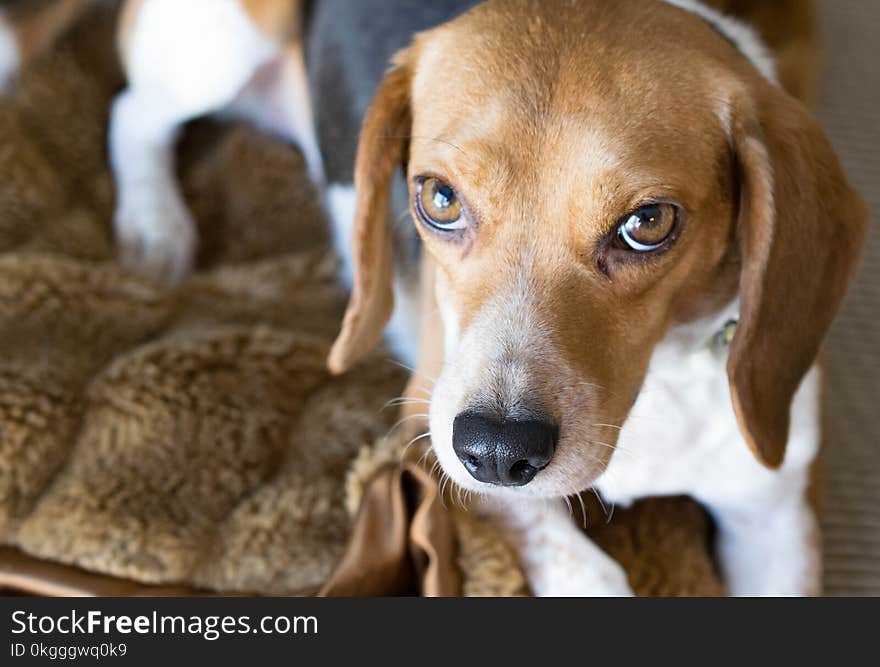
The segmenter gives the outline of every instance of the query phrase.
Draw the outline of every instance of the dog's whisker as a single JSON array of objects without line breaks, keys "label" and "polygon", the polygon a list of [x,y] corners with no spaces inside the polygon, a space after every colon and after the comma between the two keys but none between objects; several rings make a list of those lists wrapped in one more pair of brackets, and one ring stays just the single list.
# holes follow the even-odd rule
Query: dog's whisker
[{"label": "dog's whisker", "polygon": [[598,466],[601,475],[611,477],[610,473],[606,465],[607,462],[594,455],[590,454],[589,452],[585,452],[587,457],[587,462],[596,464]]},{"label": "dog's whisker", "polygon": [[441,471],[439,480],[437,484],[437,491],[438,495],[441,505],[444,509],[446,508],[445,503],[444,494],[443,496],[444,491],[443,488],[445,472]]},{"label": "dog's whisker", "polygon": [[414,375],[429,380],[432,384],[436,384],[437,378],[428,375],[420,372],[415,368],[403,363],[396,359],[389,359],[388,361],[393,364],[398,366],[410,372]]},{"label": "dog's whisker", "polygon": [[588,440],[588,442],[593,445],[597,445],[609,449],[614,452],[619,452],[624,455],[634,459],[637,458],[636,453],[627,448],[617,445],[593,439]]},{"label": "dog's whisker", "polygon": [[612,514],[609,513],[603,500],[601,496],[595,487],[591,485],[590,489],[593,493],[597,499],[606,517],[606,524],[610,522]]},{"label": "dog's whisker", "polygon": [[620,471],[613,468],[606,468],[602,473],[602,477],[606,479],[613,484],[619,479]]},{"label": "dog's whisker", "polygon": [[416,442],[426,437],[430,437],[431,433],[432,432],[428,431],[415,437],[408,442],[403,448],[402,453],[406,453],[409,447],[413,445]]},{"label": "dog's whisker", "polygon": [[391,407],[395,407],[399,405],[402,400],[404,403],[409,400],[401,397],[396,397],[391,399],[390,399],[385,403],[383,405],[379,410],[380,413],[387,409]]},{"label": "dog's whisker", "polygon": [[669,417],[665,417],[654,415],[647,415],[631,413],[627,417],[627,422],[634,419],[643,420],[660,420],[667,421]]},{"label": "dog's whisker", "polygon": [[463,511],[469,511],[467,494],[467,490],[460,486],[456,485],[458,492],[458,496],[460,505]]},{"label": "dog's whisker", "polygon": [[[431,468],[429,472],[429,477],[434,477],[435,474],[437,469],[440,465],[439,460],[435,460],[435,461]],[[422,458],[424,459],[428,454],[431,451],[429,450],[425,453]]]},{"label": "dog's whisker", "polygon": [[420,413],[414,413],[410,415],[405,416],[398,420],[396,424],[399,424],[411,419],[421,417],[425,418],[430,416],[427,412],[422,412]]},{"label": "dog's whisker", "polygon": [[446,486],[450,479],[447,473],[444,471],[441,476],[440,489],[440,496],[441,504],[444,509],[448,509],[445,503],[445,492]]},{"label": "dog's whisker", "polygon": [[413,419],[422,418],[428,418],[428,413],[414,413],[397,420],[389,429],[386,434],[386,438],[390,436],[395,430],[406,422]]},{"label": "dog's whisker", "polygon": [[417,397],[405,397],[401,396],[390,400],[386,403],[386,407],[420,403],[421,404],[426,404],[430,403],[430,400]]},{"label": "dog's whisker", "polygon": [[451,508],[454,508],[457,503],[456,500],[456,492],[457,486],[451,477],[447,476],[448,478],[448,482],[447,484],[449,496],[451,503]]},{"label": "dog's whisker", "polygon": [[430,405],[430,400],[418,398],[399,397],[389,400],[379,411],[380,413],[389,408],[394,407],[400,407],[408,405]]},{"label": "dog's whisker", "polygon": [[606,391],[606,387],[602,385],[596,383],[584,381],[580,381],[576,383],[575,382],[575,386],[586,386],[602,390],[602,391]]},{"label": "dog's whisker", "polygon": [[586,529],[587,527],[587,513],[584,502],[582,493],[578,493],[577,496],[581,507],[583,528]]},{"label": "dog's whisker", "polygon": [[415,391],[422,394],[429,400],[433,397],[433,390],[426,387],[419,386],[415,388]]},{"label": "dog's whisker", "polygon": [[589,439],[589,443],[598,445],[614,450],[618,449],[617,446],[606,442],[593,439]]},{"label": "dog's whisker", "polygon": [[592,427],[603,427],[612,428],[618,430],[618,431],[623,429],[623,425],[619,425],[604,423],[594,423],[593,422]]},{"label": "dog's whisker", "polygon": [[564,502],[567,507],[570,518],[573,518],[573,508],[570,500],[568,496],[563,496],[563,498],[562,498]]}]

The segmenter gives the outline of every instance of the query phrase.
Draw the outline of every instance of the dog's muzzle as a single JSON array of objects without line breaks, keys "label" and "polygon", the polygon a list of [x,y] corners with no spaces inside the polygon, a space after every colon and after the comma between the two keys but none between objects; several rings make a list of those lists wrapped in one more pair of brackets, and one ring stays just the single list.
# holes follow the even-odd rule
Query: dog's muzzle
[{"label": "dog's muzzle", "polygon": [[481,482],[503,486],[522,486],[527,484],[544,468],[549,464],[555,451],[558,429],[555,424],[537,420],[520,421],[499,419],[475,412],[463,412],[456,417],[453,424],[453,449],[464,466],[474,478]]}]

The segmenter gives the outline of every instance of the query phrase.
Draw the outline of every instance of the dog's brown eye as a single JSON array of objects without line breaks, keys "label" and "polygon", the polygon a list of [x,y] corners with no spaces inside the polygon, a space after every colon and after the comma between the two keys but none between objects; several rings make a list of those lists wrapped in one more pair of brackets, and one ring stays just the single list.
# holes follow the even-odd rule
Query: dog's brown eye
[{"label": "dog's brown eye", "polygon": [[416,199],[418,214],[429,224],[438,229],[446,231],[460,229],[465,226],[462,215],[463,207],[457,194],[453,188],[436,177],[429,177],[419,182]]},{"label": "dog's brown eye", "polygon": [[643,206],[624,217],[620,222],[617,230],[618,238],[627,249],[642,253],[659,249],[669,239],[675,228],[677,217],[677,210],[674,205],[665,203],[656,203]]}]

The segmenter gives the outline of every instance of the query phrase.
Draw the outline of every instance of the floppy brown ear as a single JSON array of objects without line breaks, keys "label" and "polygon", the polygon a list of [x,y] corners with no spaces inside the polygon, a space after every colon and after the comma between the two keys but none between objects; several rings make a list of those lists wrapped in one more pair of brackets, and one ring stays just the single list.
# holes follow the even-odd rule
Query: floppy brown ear
[{"label": "floppy brown ear", "polygon": [[731,347],[727,368],[734,407],[742,433],[756,457],[768,467],[778,467],[783,461],[788,434],[791,401],[803,378],[816,359],[830,325],[839,308],[852,275],[866,231],[866,209],[860,197],[849,186],[841,166],[817,122],[800,103],[774,88],[734,110],[732,132],[741,192],[737,237],[741,253],[740,322]]},{"label": "floppy brown ear", "polygon": [[393,312],[393,267],[391,231],[388,224],[388,214],[391,180],[405,158],[411,125],[410,104],[410,76],[408,67],[397,57],[397,64],[384,78],[365,117],[359,140],[355,170],[356,207],[352,241],[353,249],[353,289],[341,329],[328,357],[328,365],[332,373],[343,373],[364,357],[380,342],[385,327]]}]

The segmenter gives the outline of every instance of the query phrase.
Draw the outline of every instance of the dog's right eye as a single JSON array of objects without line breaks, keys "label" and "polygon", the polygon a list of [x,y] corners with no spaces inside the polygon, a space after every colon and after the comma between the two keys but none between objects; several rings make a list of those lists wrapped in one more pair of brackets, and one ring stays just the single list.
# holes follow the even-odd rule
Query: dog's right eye
[{"label": "dog's right eye", "polygon": [[455,190],[448,184],[436,177],[429,177],[420,180],[417,184],[416,200],[416,209],[420,217],[429,225],[441,231],[449,231],[463,229],[466,225],[463,214],[463,206]]},{"label": "dog's right eye", "polygon": [[674,205],[666,203],[655,203],[643,206],[623,218],[619,223],[617,231],[618,240],[622,248],[639,253],[647,253],[661,248],[669,241],[676,229],[678,218],[678,210]]}]

